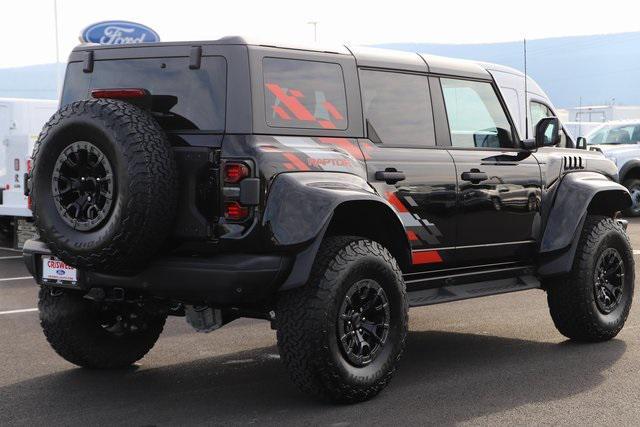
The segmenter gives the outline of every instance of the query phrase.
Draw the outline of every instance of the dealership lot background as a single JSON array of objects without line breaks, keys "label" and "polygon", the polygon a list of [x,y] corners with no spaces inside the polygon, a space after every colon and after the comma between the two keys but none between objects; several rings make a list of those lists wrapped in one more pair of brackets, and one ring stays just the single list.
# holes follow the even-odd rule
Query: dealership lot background
[{"label": "dealership lot background", "polygon": [[[59,358],[47,344],[39,326],[35,306],[38,289],[14,251],[0,250],[0,361],[0,425],[11,423],[31,425],[46,421],[53,424],[116,424],[139,425],[196,423],[237,424],[259,423],[283,425],[287,424],[362,425],[374,421],[381,424],[494,424],[635,424],[640,417],[640,386],[637,375],[640,352],[640,311],[634,306],[626,325],[615,340],[598,344],[572,344],[557,332],[549,316],[545,293],[538,290],[415,309],[410,312],[409,348],[390,387],[373,401],[353,406],[333,406],[303,397],[289,381],[277,355],[274,332],[266,321],[240,320],[206,336],[193,332],[182,318],[170,318],[158,343],[138,367],[123,371],[105,372],[79,369]],[[628,227],[633,246],[640,247],[640,220],[633,219]]]},{"label": "dealership lot background", "polygon": [[[21,253],[7,240],[0,243],[0,425],[69,424],[125,424],[129,425],[188,424],[354,425],[371,424],[566,424],[575,425],[612,424],[634,425],[640,419],[638,374],[640,315],[635,305],[623,330],[614,340],[599,344],[570,343],[556,331],[548,312],[545,292],[535,290],[411,310],[407,350],[391,386],[374,400],[353,406],[337,406],[320,403],[299,393],[287,377],[276,347],[275,333],[266,321],[241,319],[206,336],[194,332],[182,318],[170,317],[157,346],[133,368],[113,372],[80,369],[66,362],[51,349],[41,331],[36,307],[38,287],[23,265]],[[147,0],[130,4],[116,0],[104,10],[91,10],[76,0],[57,0],[58,25],[54,30],[51,15],[53,1],[41,0],[41,12],[31,18],[33,6],[10,5],[15,14],[0,31],[0,44],[6,42],[5,61],[0,61],[0,97],[55,99],[59,93],[66,55],[76,42],[79,30],[92,22],[110,18],[139,20],[157,30],[164,40],[211,39],[235,33],[284,39],[363,44],[491,61],[522,69],[522,38],[529,37],[529,71],[549,92],[574,136],[584,135],[603,121],[623,119],[640,121],[640,86],[636,84],[640,63],[640,35],[632,5],[614,1],[604,10],[571,9],[568,5],[541,1],[525,20],[505,18],[521,15],[520,5],[434,5],[428,16],[447,17],[436,24],[422,12],[405,7],[381,8],[362,20],[354,20],[356,4],[325,7],[312,13],[298,9],[294,2],[282,2],[277,13],[270,4],[257,5],[246,22],[246,5],[213,5],[186,1],[182,10],[200,10],[192,20],[169,19],[176,11]],[[640,218],[630,220],[628,229],[636,261],[640,260]],[[28,20],[35,29],[19,39],[15,37]],[[467,10],[456,26],[451,26],[456,10]],[[8,156],[5,169],[14,168],[14,159]],[[485,25],[483,15],[500,24]],[[482,27],[484,40],[477,40],[477,29]],[[24,171],[16,169],[14,175],[21,177]]]}]

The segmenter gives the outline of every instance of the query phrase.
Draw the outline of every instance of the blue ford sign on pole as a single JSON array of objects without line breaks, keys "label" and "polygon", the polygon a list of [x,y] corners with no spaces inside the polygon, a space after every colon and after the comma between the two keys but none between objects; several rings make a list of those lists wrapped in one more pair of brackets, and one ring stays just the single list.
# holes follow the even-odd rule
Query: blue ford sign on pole
[{"label": "blue ford sign on pole", "polygon": [[110,45],[157,42],[161,41],[159,35],[152,29],[144,25],[127,21],[104,21],[90,25],[81,32],[80,38],[82,42],[89,43],[94,43]]}]

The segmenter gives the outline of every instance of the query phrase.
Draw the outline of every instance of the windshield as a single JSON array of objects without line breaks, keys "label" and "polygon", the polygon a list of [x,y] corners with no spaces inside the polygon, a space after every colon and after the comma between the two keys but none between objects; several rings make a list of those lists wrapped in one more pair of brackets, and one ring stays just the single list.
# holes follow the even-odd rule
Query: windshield
[{"label": "windshield", "polygon": [[589,145],[602,144],[635,144],[640,142],[640,124],[623,124],[619,125],[606,125],[593,131],[587,138],[587,142]]}]

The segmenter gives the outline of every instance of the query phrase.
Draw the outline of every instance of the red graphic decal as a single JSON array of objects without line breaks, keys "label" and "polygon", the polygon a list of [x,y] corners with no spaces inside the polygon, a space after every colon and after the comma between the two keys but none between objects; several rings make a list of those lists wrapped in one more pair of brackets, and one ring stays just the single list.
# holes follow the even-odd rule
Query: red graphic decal
[{"label": "red graphic decal", "polygon": [[310,170],[308,166],[294,154],[289,152],[283,152],[282,154],[290,161],[292,165],[296,167],[299,170],[305,171],[309,171]]},{"label": "red graphic decal", "polygon": [[368,159],[370,158],[367,156],[363,156],[363,154],[360,150],[359,147],[351,143],[348,139],[344,138],[330,138],[322,137],[317,139],[322,143],[335,145],[341,148],[354,157],[359,160]]},{"label": "red graphic decal", "polygon": [[295,168],[292,163],[287,162],[285,164],[284,162],[284,167],[288,170],[294,170]]},{"label": "red graphic decal", "polygon": [[260,151],[267,152],[280,152],[281,150],[277,147],[270,145],[263,145],[259,146]]},{"label": "red graphic decal", "polygon": [[435,249],[430,251],[419,251],[421,252],[413,251],[412,254],[412,262],[414,265],[419,264],[426,264],[439,263],[443,262],[443,261],[439,253]]},{"label": "red graphic decal", "polygon": [[291,96],[298,97],[304,97],[304,95],[298,90],[293,89],[289,89],[288,91]]},{"label": "red graphic decal", "polygon": [[274,111],[281,119],[286,120],[291,120],[291,118],[287,112],[279,106],[273,106],[273,109]]},{"label": "red graphic decal", "polygon": [[276,97],[279,100],[294,114],[297,119],[305,121],[315,121],[315,118],[299,100],[294,96],[287,95],[281,87],[277,84],[267,83],[266,86]]},{"label": "red graphic decal", "polygon": [[331,121],[325,120],[318,120],[318,122],[320,125],[322,127],[326,129],[336,129],[336,127]]},{"label": "red graphic decal", "polygon": [[394,208],[399,212],[408,212],[407,208],[405,206],[396,195],[392,192],[388,192],[386,195],[387,199]]},{"label": "red graphic decal", "polygon": [[411,231],[412,230],[407,230],[406,232],[407,236],[410,241],[418,241],[419,239],[415,232]]},{"label": "red graphic decal", "polygon": [[334,119],[339,120],[343,120],[343,116],[342,115],[338,110],[331,102],[327,101],[326,100],[323,104],[324,107]]}]

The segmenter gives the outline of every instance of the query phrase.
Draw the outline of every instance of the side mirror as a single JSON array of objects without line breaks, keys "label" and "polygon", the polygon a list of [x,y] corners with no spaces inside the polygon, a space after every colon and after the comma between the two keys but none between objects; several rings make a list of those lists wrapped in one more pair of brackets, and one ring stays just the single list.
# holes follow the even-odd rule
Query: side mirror
[{"label": "side mirror", "polygon": [[560,140],[559,132],[560,128],[560,123],[557,117],[547,117],[542,119],[536,124],[535,131],[535,143],[537,147],[552,146],[558,144]]},{"label": "side mirror", "polygon": [[587,149],[587,141],[585,137],[584,137],[581,136],[576,139],[576,148],[579,149]]}]

